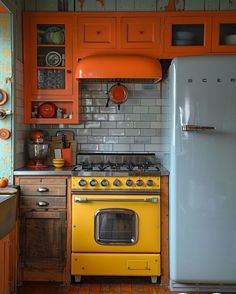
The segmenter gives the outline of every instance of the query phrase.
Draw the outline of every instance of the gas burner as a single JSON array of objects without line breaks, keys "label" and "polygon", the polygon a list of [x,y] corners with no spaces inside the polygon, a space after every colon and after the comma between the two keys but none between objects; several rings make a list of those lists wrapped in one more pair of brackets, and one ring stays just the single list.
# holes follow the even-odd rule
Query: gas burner
[{"label": "gas burner", "polygon": [[81,162],[73,168],[73,171],[80,171],[84,170],[85,171],[89,171],[93,170],[94,165],[91,161],[91,163],[87,162]]},{"label": "gas burner", "polygon": [[122,166],[128,170],[131,171],[135,168],[136,164],[134,164],[134,163],[130,161],[131,162],[124,162]]},{"label": "gas burner", "polygon": [[101,171],[105,171],[105,170],[110,168],[111,164],[109,162],[105,163],[103,162],[101,162],[96,165],[99,170]]}]

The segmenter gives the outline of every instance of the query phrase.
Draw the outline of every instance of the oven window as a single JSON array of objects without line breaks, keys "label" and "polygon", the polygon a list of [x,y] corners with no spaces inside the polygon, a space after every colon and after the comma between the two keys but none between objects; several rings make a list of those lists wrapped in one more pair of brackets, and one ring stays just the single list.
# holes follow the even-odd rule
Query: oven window
[{"label": "oven window", "polygon": [[138,218],[137,214],[133,211],[128,209],[123,209],[114,208],[110,209],[102,209],[98,211],[95,216],[95,239],[97,243],[101,244],[114,245],[118,245],[122,244],[125,245],[130,244],[134,244],[137,242],[138,234]]}]

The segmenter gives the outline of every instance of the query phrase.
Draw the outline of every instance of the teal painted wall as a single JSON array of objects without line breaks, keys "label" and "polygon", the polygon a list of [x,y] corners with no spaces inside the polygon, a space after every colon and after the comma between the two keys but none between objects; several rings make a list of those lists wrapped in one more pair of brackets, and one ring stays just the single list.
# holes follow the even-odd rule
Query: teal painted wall
[{"label": "teal painted wall", "polygon": [[[12,110],[13,105],[12,100],[12,85],[10,81],[6,82],[6,78],[11,77],[12,75],[12,58],[11,25],[11,14],[0,14],[0,87],[8,93],[9,98],[7,103],[1,106],[4,110]],[[0,177],[8,177],[12,183],[13,158],[12,146],[12,136],[11,138],[6,140],[0,139]],[[12,116],[8,116],[4,119],[0,120],[0,128],[5,128],[10,130],[11,134],[13,133],[12,125],[13,126]]]}]

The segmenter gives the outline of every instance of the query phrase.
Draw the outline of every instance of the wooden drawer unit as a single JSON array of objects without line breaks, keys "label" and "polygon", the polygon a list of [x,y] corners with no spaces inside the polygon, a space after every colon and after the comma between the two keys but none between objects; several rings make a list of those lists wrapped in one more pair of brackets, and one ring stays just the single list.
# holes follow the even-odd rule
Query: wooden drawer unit
[{"label": "wooden drawer unit", "polygon": [[70,178],[65,176],[19,176],[15,178],[15,183],[20,186],[21,195],[20,196],[20,246],[21,258],[20,279],[23,281],[59,281],[70,282],[70,261],[69,257],[70,253],[70,228],[67,222],[70,220],[70,205],[69,196]]},{"label": "wooden drawer unit", "polygon": [[49,197],[42,195],[44,196],[21,196],[20,199],[20,207],[23,208],[30,208],[34,209],[45,208],[51,209],[49,208],[66,208],[66,197]]}]

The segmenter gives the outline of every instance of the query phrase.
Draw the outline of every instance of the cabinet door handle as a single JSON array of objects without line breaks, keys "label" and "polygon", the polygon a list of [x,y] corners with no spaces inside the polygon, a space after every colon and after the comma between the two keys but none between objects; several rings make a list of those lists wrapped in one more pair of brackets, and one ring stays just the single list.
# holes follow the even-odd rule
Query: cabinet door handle
[{"label": "cabinet door handle", "polygon": [[49,192],[49,188],[45,187],[40,187],[36,190],[39,192]]},{"label": "cabinet door handle", "polygon": [[67,73],[70,74],[72,73],[72,70],[67,70]]},{"label": "cabinet door handle", "polygon": [[49,205],[49,203],[45,201],[38,201],[36,204],[37,206],[44,207]]}]

